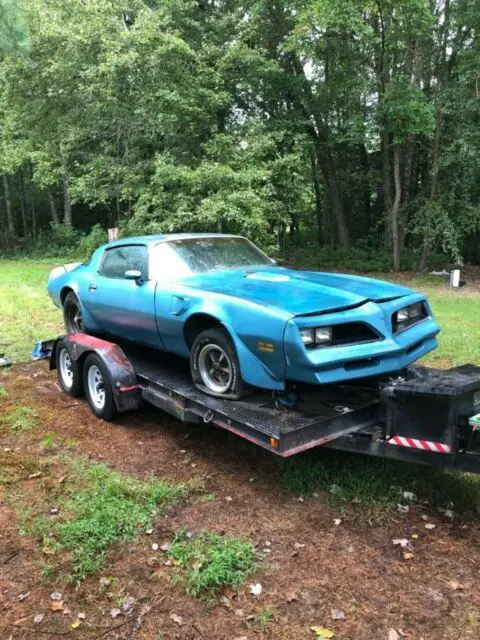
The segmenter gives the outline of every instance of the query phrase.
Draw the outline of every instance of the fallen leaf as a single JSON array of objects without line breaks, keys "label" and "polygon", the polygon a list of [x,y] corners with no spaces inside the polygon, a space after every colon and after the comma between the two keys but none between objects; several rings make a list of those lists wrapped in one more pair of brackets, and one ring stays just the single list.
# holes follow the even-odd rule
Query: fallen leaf
[{"label": "fallen leaf", "polygon": [[436,524],[432,523],[426,523],[425,525],[425,529],[430,530],[434,529],[436,526]]},{"label": "fallen leaf", "polygon": [[414,533],[413,535],[412,533],[412,538],[414,539],[418,539],[418,534]]},{"label": "fallen leaf", "polygon": [[408,560],[413,558],[414,556],[414,554],[410,552],[404,552],[403,556],[405,560]]},{"label": "fallen leaf", "polygon": [[466,587],[465,586],[457,581],[453,580],[448,582],[448,586],[453,590],[462,590]]},{"label": "fallen leaf", "polygon": [[404,491],[403,494],[403,498],[408,501],[410,502],[414,502],[417,498],[417,496],[412,492],[408,491]]},{"label": "fallen leaf", "polygon": [[67,475],[65,475],[61,476],[58,480],[58,483],[63,483],[67,479]]},{"label": "fallen leaf", "polygon": [[387,639],[388,640],[400,640],[400,636],[398,632],[395,629],[391,628],[388,630]]},{"label": "fallen leaf", "polygon": [[244,616],[244,611],[241,609],[236,609],[235,611],[235,615],[240,618],[243,618]]},{"label": "fallen leaf", "polygon": [[248,640],[248,637],[246,636],[242,636],[234,638],[234,640]]},{"label": "fallen leaf", "polygon": [[331,612],[331,616],[333,620],[346,620],[346,615],[344,611],[342,610],[336,609],[332,609]]},{"label": "fallen leaf", "polygon": [[72,629],[76,629],[81,626],[81,621],[77,619],[77,620],[73,622],[70,626]]},{"label": "fallen leaf", "polygon": [[157,543],[153,543],[151,546],[151,547],[153,551],[157,551],[159,549],[159,545]]},{"label": "fallen leaf", "polygon": [[234,499],[230,496],[226,496],[225,500],[228,502],[230,502]]},{"label": "fallen leaf", "polygon": [[410,544],[409,540],[405,538],[399,539],[401,538],[397,538],[392,540],[393,545],[398,545],[402,548],[409,548]]},{"label": "fallen leaf", "polygon": [[50,599],[53,601],[60,601],[62,598],[62,593],[58,592],[52,592],[50,595]]},{"label": "fallen leaf", "polygon": [[397,504],[397,511],[400,513],[408,513],[410,507],[407,505]]},{"label": "fallen leaf", "polygon": [[221,604],[223,604],[225,607],[230,608],[232,606],[230,601],[229,598],[224,595],[222,595],[219,600]]},{"label": "fallen leaf", "polygon": [[85,620],[86,618],[86,614],[82,612],[81,612],[77,614],[77,618],[81,620]]},{"label": "fallen leaf", "polygon": [[336,484],[332,484],[329,489],[330,493],[335,494],[341,493],[341,488],[340,486]]},{"label": "fallen leaf", "polygon": [[298,600],[298,597],[296,593],[294,592],[287,594],[286,599],[287,603],[299,601]]},{"label": "fallen leaf", "polygon": [[302,549],[306,547],[306,544],[302,543],[295,542],[294,547],[297,549]]},{"label": "fallen leaf", "polygon": [[59,508],[57,507],[52,507],[50,510],[50,514],[53,515],[57,515],[59,512]]},{"label": "fallen leaf", "polygon": [[421,517],[422,520],[427,521],[428,521],[429,517],[428,519],[428,515],[424,514],[422,514]]},{"label": "fallen leaf", "polygon": [[127,596],[124,600],[122,604],[122,611],[127,612],[131,609],[135,602],[135,598],[131,596]]},{"label": "fallen leaf", "polygon": [[47,547],[44,547],[42,550],[43,554],[48,555],[53,555],[55,554],[55,550],[51,549]]},{"label": "fallen leaf", "polygon": [[262,592],[263,589],[261,584],[259,583],[255,583],[257,584],[251,584],[250,586],[250,590],[251,594],[255,596],[259,596]]},{"label": "fallen leaf", "polygon": [[310,630],[311,630],[315,633],[318,638],[330,639],[334,637],[335,633],[327,628],[317,626],[313,625],[315,626],[310,626]]},{"label": "fallen leaf", "polygon": [[29,479],[34,479],[40,477],[42,474],[42,472],[41,471],[33,473],[28,476]]},{"label": "fallen leaf", "polygon": [[110,613],[111,617],[115,619],[116,618],[122,614],[121,610],[117,608],[115,608],[110,611]]},{"label": "fallen leaf", "polygon": [[41,613],[34,616],[33,621],[35,624],[39,624],[43,621],[44,617],[45,614]]},{"label": "fallen leaf", "polygon": [[55,612],[59,611],[63,611],[64,607],[64,602],[60,600],[61,601],[59,601],[56,600],[51,602],[50,609]]},{"label": "fallen leaf", "polygon": [[180,616],[174,613],[171,613],[170,615],[170,619],[174,622],[180,626],[184,625],[183,624],[183,620],[182,616]]},{"label": "fallen leaf", "polygon": [[172,546],[170,542],[166,542],[162,544],[160,548],[162,551],[167,552],[171,550],[171,546]]},{"label": "fallen leaf", "polygon": [[342,520],[343,519],[337,518],[333,520],[335,526],[339,526],[341,524]]},{"label": "fallen leaf", "polygon": [[149,529],[144,532],[148,535],[151,535],[152,534],[154,530],[153,529]]},{"label": "fallen leaf", "polygon": [[101,587],[106,587],[110,585],[110,579],[105,577],[101,577],[99,581]]},{"label": "fallen leaf", "polygon": [[304,498],[303,496],[299,496],[297,499],[297,502],[303,503],[304,502]]},{"label": "fallen leaf", "polygon": [[30,591],[28,592],[27,592],[19,594],[18,599],[20,601],[22,601],[26,599],[30,595]]},{"label": "fallen leaf", "polygon": [[446,509],[444,512],[444,516],[449,519],[451,519],[453,520],[455,515],[453,510],[449,509]]}]

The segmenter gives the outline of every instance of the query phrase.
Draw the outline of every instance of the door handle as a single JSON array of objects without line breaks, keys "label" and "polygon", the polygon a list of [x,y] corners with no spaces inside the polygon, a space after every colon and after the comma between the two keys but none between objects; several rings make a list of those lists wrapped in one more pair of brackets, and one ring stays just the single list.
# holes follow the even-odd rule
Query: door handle
[{"label": "door handle", "polygon": [[96,284],[93,282],[92,281],[89,285],[88,289],[91,293],[91,291],[95,291],[97,288]]}]

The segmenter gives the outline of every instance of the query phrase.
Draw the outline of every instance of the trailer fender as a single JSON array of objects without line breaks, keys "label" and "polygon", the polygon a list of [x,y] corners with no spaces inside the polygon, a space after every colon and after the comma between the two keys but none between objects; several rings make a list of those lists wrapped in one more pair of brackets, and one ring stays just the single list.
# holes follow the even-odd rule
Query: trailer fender
[{"label": "trailer fender", "polygon": [[117,408],[120,413],[137,409],[141,402],[140,389],[133,366],[123,351],[117,344],[82,333],[78,333],[62,337],[55,341],[50,358],[50,369],[56,369],[56,351],[59,340],[64,340],[72,360],[79,363],[82,372],[84,361],[89,353],[95,353],[102,361],[105,366],[113,392]]}]

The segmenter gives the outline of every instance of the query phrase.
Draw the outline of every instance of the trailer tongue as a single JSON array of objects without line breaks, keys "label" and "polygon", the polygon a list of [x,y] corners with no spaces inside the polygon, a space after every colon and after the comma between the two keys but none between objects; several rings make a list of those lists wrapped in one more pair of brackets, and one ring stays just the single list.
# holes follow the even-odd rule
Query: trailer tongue
[{"label": "trailer tongue", "polygon": [[[117,344],[84,334],[74,334],[57,340],[38,343],[35,347],[33,357],[50,359],[50,369],[57,369],[61,387],[71,395],[86,394],[93,411],[105,419],[110,419],[116,414],[137,409],[143,400],[186,422],[209,424],[228,430],[283,457],[287,457],[317,446],[322,446],[473,472],[480,472],[479,414],[480,410],[480,367],[465,365],[446,371],[412,366],[395,379],[366,379],[356,383],[306,387],[297,386],[290,394],[277,395],[260,391],[243,400],[231,401],[205,395],[194,386],[184,362],[154,351],[125,343]],[[113,398],[109,412],[98,410],[102,398]],[[59,362],[59,351],[65,356]],[[68,376],[68,386],[62,376]]]}]

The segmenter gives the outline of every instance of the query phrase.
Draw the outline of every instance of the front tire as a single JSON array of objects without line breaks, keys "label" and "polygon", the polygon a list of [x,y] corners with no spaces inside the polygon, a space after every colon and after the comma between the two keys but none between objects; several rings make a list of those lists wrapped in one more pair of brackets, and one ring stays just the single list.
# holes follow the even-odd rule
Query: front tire
[{"label": "front tire", "polygon": [[63,307],[64,315],[64,323],[67,334],[83,333],[85,330],[82,312],[79,298],[77,296],[72,290],[66,296]]},{"label": "front tire", "polygon": [[93,413],[100,419],[111,421],[117,416],[118,412],[115,402],[112,386],[106,369],[101,359],[96,354],[92,353],[86,357],[83,369],[83,377],[85,393],[88,402]]},{"label": "front tire", "polygon": [[61,340],[57,343],[56,352],[56,359],[57,379],[64,393],[72,397],[81,397],[83,394],[83,389],[81,372],[78,363],[72,359],[69,352],[65,341]]},{"label": "front tire", "polygon": [[191,349],[190,360],[191,373],[194,384],[203,392],[213,396],[231,399],[240,399],[248,393],[248,388],[241,377],[239,362],[234,344],[226,332],[220,328],[214,328],[202,332],[195,339]]}]

